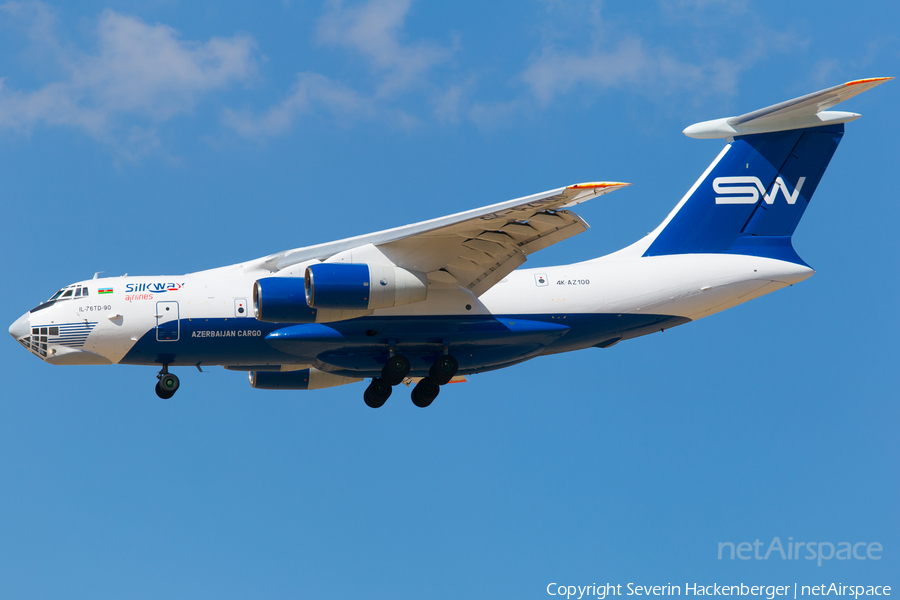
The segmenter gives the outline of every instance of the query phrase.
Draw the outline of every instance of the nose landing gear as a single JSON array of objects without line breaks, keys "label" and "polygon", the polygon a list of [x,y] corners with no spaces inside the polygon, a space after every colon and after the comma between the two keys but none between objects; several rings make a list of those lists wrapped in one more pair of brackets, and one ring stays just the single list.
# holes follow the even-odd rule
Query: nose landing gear
[{"label": "nose landing gear", "polygon": [[166,366],[165,364],[157,376],[158,380],[155,389],[157,396],[162,399],[168,399],[172,397],[178,389],[180,385],[180,382],[177,376],[168,372],[167,364]]}]

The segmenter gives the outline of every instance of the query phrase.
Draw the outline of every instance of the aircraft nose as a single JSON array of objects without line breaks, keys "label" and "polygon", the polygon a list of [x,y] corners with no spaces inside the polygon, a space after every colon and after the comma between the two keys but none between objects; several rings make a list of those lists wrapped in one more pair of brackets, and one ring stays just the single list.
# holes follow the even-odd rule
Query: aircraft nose
[{"label": "aircraft nose", "polygon": [[9,328],[9,334],[17,340],[30,334],[31,330],[30,321],[30,313],[25,313],[14,322]]}]

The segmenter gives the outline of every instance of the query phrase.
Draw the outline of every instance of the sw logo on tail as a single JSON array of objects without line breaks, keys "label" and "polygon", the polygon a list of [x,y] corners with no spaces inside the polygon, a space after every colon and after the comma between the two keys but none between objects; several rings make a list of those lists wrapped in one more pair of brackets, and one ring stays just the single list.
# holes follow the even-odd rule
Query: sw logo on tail
[{"label": "sw logo on tail", "polygon": [[[754,176],[736,176],[718,177],[713,180],[713,190],[719,194],[731,194],[727,196],[717,196],[715,200],[716,204],[756,204],[761,194],[767,204],[773,204],[778,194],[778,190],[782,191],[788,204],[793,205],[799,196],[802,187],[806,179],[805,175],[800,177],[792,194],[780,174],[774,181],[771,192],[767,193],[760,179]],[[754,184],[754,187],[739,184]]]}]

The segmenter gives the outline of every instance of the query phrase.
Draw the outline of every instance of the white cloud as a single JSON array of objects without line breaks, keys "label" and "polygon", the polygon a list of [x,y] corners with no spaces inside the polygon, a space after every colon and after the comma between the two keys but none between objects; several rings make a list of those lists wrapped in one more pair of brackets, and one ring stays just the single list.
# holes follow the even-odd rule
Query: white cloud
[{"label": "white cloud", "polygon": [[25,24],[24,31],[33,44],[53,52],[61,52],[58,42],[54,34],[54,29],[56,25],[56,17],[49,7],[40,2],[10,2],[0,5],[0,13],[4,13],[12,19]]},{"label": "white cloud", "polygon": [[[378,82],[373,90],[365,92],[316,72],[302,72],[286,97],[260,115],[250,109],[236,110],[226,109],[223,114],[224,123],[245,137],[272,136],[285,134],[302,114],[324,113],[341,118],[342,123],[355,119],[380,119],[405,129],[419,122],[405,111],[392,106],[392,100],[415,87],[428,87],[428,70],[449,59],[453,51],[428,40],[406,43],[402,42],[404,24],[410,5],[410,0],[372,0],[353,7],[346,7],[340,2],[333,2],[317,23],[317,40],[322,44],[351,50],[363,57],[375,73]],[[438,109],[447,120],[452,120],[452,87],[449,93],[439,93]]]},{"label": "white cloud", "polygon": [[74,88],[88,90],[99,105],[113,111],[144,112],[156,119],[165,119],[190,109],[201,93],[221,88],[235,81],[245,80],[255,72],[254,43],[249,37],[213,38],[203,43],[180,41],[176,31],[165,25],[147,25],[133,17],[123,16],[108,10],[99,17],[97,29],[99,55],[84,57],[73,73],[71,83]]},{"label": "white cloud", "polygon": [[[332,0],[316,23],[313,44],[346,51],[345,60],[362,62],[364,75],[341,81],[325,73],[300,69],[291,88],[273,106],[222,110],[222,124],[244,137],[282,136],[309,115],[327,115],[342,125],[366,118],[407,129],[428,119],[442,125],[470,122],[482,127],[495,127],[540,110],[572,93],[592,97],[606,90],[662,98],[698,99],[734,94],[743,71],[771,55],[797,49],[796,37],[773,29],[750,12],[747,2],[735,4],[717,0],[660,0],[665,21],[645,27],[643,21],[605,22],[600,1],[576,5],[548,0],[540,18],[541,39],[529,58],[523,57],[520,71],[497,78],[497,66],[469,55],[469,66],[460,69],[460,47],[451,32],[445,45],[405,32],[412,0],[368,0],[350,5]],[[28,132],[36,126],[73,127],[135,155],[161,146],[157,131],[162,123],[194,109],[203,98],[255,77],[258,62],[254,38],[240,35],[197,41],[184,40],[175,29],[164,24],[148,24],[135,17],[106,10],[95,19],[93,32],[96,43],[90,52],[74,46],[55,33],[58,25],[54,12],[41,2],[10,2],[0,6],[0,17],[15,21],[17,30],[25,33],[30,45],[26,54],[42,63],[39,73],[53,72],[29,90],[0,73],[0,129]],[[676,31],[684,42],[653,43],[650,32],[660,28]],[[741,17],[742,26],[736,35],[723,34],[722,23]],[[494,96],[478,85],[486,81]]]},{"label": "white cloud", "polygon": [[546,48],[525,70],[522,76],[541,105],[546,105],[558,95],[570,91],[575,84],[588,83],[600,87],[623,87],[645,78],[653,60],[644,49],[642,41],[636,38],[630,38],[619,43],[613,51],[607,51],[595,48],[583,53],[571,52],[559,52],[552,48]]},{"label": "white cloud", "polygon": [[299,73],[296,82],[287,97],[260,115],[247,108],[241,110],[225,109],[223,113],[223,122],[242,136],[249,137],[278,136],[288,133],[299,117],[314,113],[325,113],[335,117],[341,125],[346,125],[357,119],[380,119],[406,129],[417,124],[419,120],[400,109],[382,106],[374,98],[366,96],[347,86],[317,73]]},{"label": "white cloud", "polygon": [[[553,42],[545,42],[523,71],[522,78],[533,96],[541,106],[546,106],[558,97],[580,88],[594,92],[598,90],[627,88],[631,91],[653,96],[661,93],[690,93],[693,98],[711,95],[731,95],[736,93],[741,72],[773,54],[791,52],[804,44],[793,36],[771,28],[748,13],[744,3],[724,3],[720,0],[673,0],[663,3],[664,10],[677,28],[696,31],[697,44],[676,47],[653,45],[638,34],[623,32],[621,26],[609,26],[602,20],[598,6],[591,6],[590,15],[578,21],[591,23],[592,30],[588,36],[556,35]],[[717,49],[715,40],[722,41],[718,26],[721,19],[733,18],[736,13],[742,16],[741,34],[728,39],[729,56]],[[558,49],[555,44],[556,38],[584,40],[581,44]],[[724,14],[710,20],[705,18],[709,10]]]},{"label": "white cloud", "polygon": [[338,115],[347,116],[372,116],[376,111],[372,100],[364,97],[354,90],[317,73],[301,73],[288,96],[283,100],[258,117],[248,109],[239,111],[225,109],[223,119],[226,124],[244,136],[272,136],[286,133],[298,116],[319,109]]},{"label": "white cloud", "polygon": [[318,22],[318,35],[320,43],[351,49],[361,54],[384,77],[378,90],[381,95],[404,90],[418,83],[429,69],[449,59],[453,50],[427,40],[406,44],[401,42],[402,29],[410,6],[410,0],[372,0],[355,7],[347,8],[339,1],[333,2],[330,9]]},{"label": "white cloud", "polygon": [[448,89],[436,96],[434,103],[434,114],[440,123],[459,123],[461,110],[468,90],[462,85],[451,85]]},{"label": "white cloud", "polygon": [[[462,73],[446,64],[458,49],[425,39],[407,41],[405,26],[412,0],[369,0],[349,7],[337,0],[331,2],[317,24],[317,43],[344,49],[363,59],[375,77],[375,84],[360,83],[365,77],[343,83],[319,73],[303,72],[285,98],[260,114],[249,108],[239,111],[225,110],[224,123],[246,137],[286,134],[302,115],[317,113],[341,117],[341,123],[353,118],[376,119],[406,125],[416,121],[399,106],[410,107],[441,125],[468,121],[487,128],[507,123],[524,114],[544,108],[561,97],[579,91],[594,95],[598,90],[615,89],[647,95],[682,93],[693,99],[710,95],[733,95],[743,65],[762,59],[772,44],[762,45],[751,36],[742,52],[742,63],[723,57],[721,53],[693,52],[700,60],[686,59],[684,49],[654,45],[623,25],[608,26],[602,17],[602,3],[572,6],[551,2],[545,7],[543,41],[518,74],[510,76],[510,93],[504,97],[487,99],[479,94],[477,64]],[[675,0],[680,28],[689,27],[691,11],[716,10],[742,10],[716,0]],[[525,82],[526,91],[513,92],[515,84]]]},{"label": "white cloud", "polygon": [[94,31],[97,47],[94,53],[68,49],[64,51],[54,31],[56,20],[51,11],[42,3],[8,3],[0,7],[7,16],[19,20],[26,20],[32,42],[38,49],[54,54],[61,77],[33,90],[13,89],[6,79],[0,80],[0,128],[26,132],[36,125],[76,127],[85,130],[98,139],[117,144],[130,144],[132,139],[145,140],[153,137],[147,128],[139,128],[143,133],[137,136],[134,124],[124,126],[120,121],[124,116],[139,117],[153,125],[191,110],[203,94],[246,80],[256,72],[255,42],[249,37],[212,38],[204,42],[181,40],[177,31],[163,24],[149,25],[137,18],[107,10],[98,16]]}]

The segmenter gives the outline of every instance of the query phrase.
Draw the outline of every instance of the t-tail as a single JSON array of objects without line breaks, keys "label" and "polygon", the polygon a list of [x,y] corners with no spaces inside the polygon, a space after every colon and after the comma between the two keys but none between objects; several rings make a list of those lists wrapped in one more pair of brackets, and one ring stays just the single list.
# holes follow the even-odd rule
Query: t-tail
[{"label": "t-tail", "polygon": [[843,135],[845,123],[859,118],[859,114],[827,110],[840,102],[878,85],[891,78],[873,78],[853,81],[739,116],[698,123],[683,130],[687,136],[697,138],[727,138],[728,144],[659,227],[627,251],[643,251],[643,256],[708,253],[753,255],[804,264],[792,247],[791,238],[819,183]]}]

